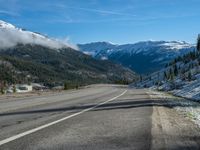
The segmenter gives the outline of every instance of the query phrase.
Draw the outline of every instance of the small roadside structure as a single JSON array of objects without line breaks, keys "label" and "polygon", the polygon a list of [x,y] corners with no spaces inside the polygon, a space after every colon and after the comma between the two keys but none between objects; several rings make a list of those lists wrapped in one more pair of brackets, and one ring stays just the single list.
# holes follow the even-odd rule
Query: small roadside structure
[{"label": "small roadside structure", "polygon": [[22,93],[31,92],[33,89],[32,85],[22,84],[18,84],[16,85],[15,86],[17,94],[18,93]]},{"label": "small roadside structure", "polygon": [[33,90],[37,91],[41,91],[46,90],[49,88],[41,84],[37,83],[33,83],[31,84],[33,89]]},{"label": "small roadside structure", "polygon": [[62,86],[56,86],[51,89],[53,90],[63,90],[65,88]]},{"label": "small roadside structure", "polygon": [[7,94],[12,93],[24,93],[31,92],[33,90],[32,85],[24,84],[15,84],[17,85],[12,85],[7,88],[6,93],[9,93]]}]

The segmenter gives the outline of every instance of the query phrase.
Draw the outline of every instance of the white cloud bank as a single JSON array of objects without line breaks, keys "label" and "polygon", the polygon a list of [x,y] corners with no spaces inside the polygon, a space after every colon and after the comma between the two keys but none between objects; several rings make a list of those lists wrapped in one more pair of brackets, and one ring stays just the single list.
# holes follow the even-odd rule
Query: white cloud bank
[{"label": "white cloud bank", "polygon": [[17,45],[18,44],[32,44],[39,45],[55,49],[59,49],[63,48],[70,47],[74,49],[77,49],[76,45],[73,45],[71,44],[67,41],[64,42],[59,40],[53,39],[51,39],[42,35],[33,32],[27,31],[25,31],[14,26],[10,24],[0,20],[0,48],[3,49],[12,47]]}]

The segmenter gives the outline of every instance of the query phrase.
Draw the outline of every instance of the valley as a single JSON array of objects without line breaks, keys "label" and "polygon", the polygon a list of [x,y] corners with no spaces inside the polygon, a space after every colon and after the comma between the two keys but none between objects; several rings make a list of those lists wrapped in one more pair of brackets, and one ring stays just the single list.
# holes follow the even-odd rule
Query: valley
[{"label": "valley", "polygon": [[171,1],[165,0],[84,0],[46,0],[40,1],[28,0],[0,0],[0,150],[200,150],[200,33],[200,25],[199,0],[175,0]]},{"label": "valley", "polygon": [[195,50],[195,45],[187,43],[183,41],[143,41],[145,42],[140,42],[132,44],[128,44],[120,45],[114,44],[107,42],[97,42],[86,44],[79,44],[78,47],[79,47],[81,51],[98,59],[106,59],[111,60],[135,71],[136,73],[146,75],[144,74],[149,74],[157,71],[163,68],[166,64],[174,59],[179,56],[183,56],[183,55],[193,51]]},{"label": "valley", "polygon": [[[31,39],[17,43],[21,41],[16,41],[15,45],[6,45],[10,47],[6,47],[5,45],[8,39],[0,39],[0,71],[1,91],[5,90],[9,85],[16,84],[21,84],[38,83],[47,88],[50,89],[54,87],[67,85],[67,89],[69,89],[96,83],[131,83],[137,79],[136,73],[129,69],[124,67],[120,64],[116,64],[108,60],[98,60],[90,56],[86,55],[79,51],[68,45],[57,47],[54,47],[60,44],[57,41],[33,32],[25,31],[10,24],[2,21],[0,23],[0,34],[2,33],[7,34],[7,38],[14,40],[18,39],[22,39],[28,36]],[[52,41],[53,41],[52,46],[47,44]]]}]

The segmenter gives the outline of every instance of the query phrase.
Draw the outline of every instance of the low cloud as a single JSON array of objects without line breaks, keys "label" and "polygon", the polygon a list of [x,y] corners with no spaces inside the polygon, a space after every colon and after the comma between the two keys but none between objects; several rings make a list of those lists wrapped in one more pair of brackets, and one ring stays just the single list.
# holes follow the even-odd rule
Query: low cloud
[{"label": "low cloud", "polygon": [[66,38],[60,38],[55,40],[58,42],[60,42],[65,45],[69,45],[67,46],[70,47],[76,50],[79,50],[79,47],[76,45],[70,42],[70,38],[68,37],[64,37]]},{"label": "low cloud", "polygon": [[60,40],[56,39],[51,39],[45,36],[35,33],[29,31],[25,31],[21,29],[16,28],[13,26],[9,24],[5,24],[7,25],[5,26],[0,25],[0,48],[3,49],[13,47],[17,45],[18,44],[32,44],[39,45],[55,49],[59,49],[63,48],[70,47],[74,49],[78,49],[77,46],[74,45],[65,40],[65,41]]},{"label": "low cloud", "polygon": [[102,14],[112,15],[123,16],[136,17],[136,15],[127,13],[118,12],[107,10],[103,10],[95,9],[80,7],[73,7],[62,5],[60,5],[60,8],[65,8],[66,10],[66,8],[70,9],[74,9],[84,11],[97,13]]},{"label": "low cloud", "polygon": [[16,12],[12,12],[4,10],[0,10],[0,14],[3,14],[9,16],[18,16],[20,15]]}]

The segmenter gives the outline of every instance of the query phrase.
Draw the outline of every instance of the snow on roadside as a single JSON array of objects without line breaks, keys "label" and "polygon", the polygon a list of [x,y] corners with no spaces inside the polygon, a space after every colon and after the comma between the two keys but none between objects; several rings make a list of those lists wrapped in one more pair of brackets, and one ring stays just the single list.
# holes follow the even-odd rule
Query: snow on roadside
[{"label": "snow on roadside", "polygon": [[172,107],[181,114],[183,114],[183,115],[191,120],[200,127],[200,103],[177,97],[174,96],[163,92],[160,92],[150,89],[149,90],[147,93],[152,99],[157,98],[159,98],[168,103],[168,105]]},{"label": "snow on roadside", "polygon": [[200,79],[193,81],[185,85],[182,89],[178,90],[176,90],[172,91],[173,94],[179,96],[192,99],[198,101],[200,100]]}]

